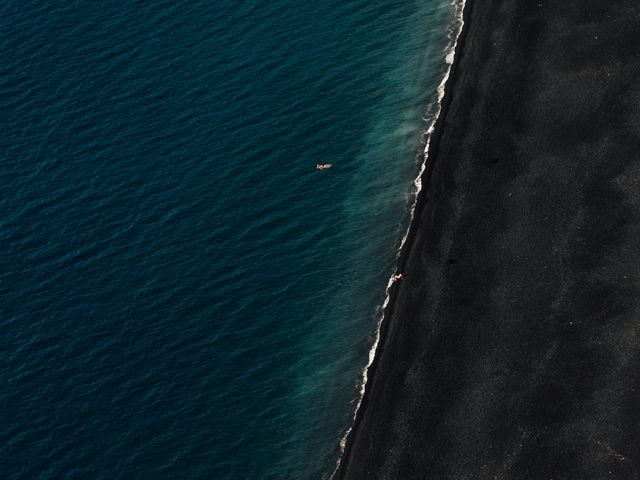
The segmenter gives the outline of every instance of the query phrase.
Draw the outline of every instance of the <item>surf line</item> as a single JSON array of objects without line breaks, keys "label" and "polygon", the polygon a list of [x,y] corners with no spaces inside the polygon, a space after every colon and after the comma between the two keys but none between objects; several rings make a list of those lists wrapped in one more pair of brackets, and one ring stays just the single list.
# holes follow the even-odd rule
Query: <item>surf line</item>
[{"label": "surf line", "polygon": [[[427,168],[429,148],[436,124],[442,112],[442,102],[445,96],[447,86],[456,57],[458,42],[464,26],[464,14],[467,0],[453,0],[451,4],[453,15],[453,19],[448,30],[449,43],[445,49],[445,62],[447,66],[443,77],[437,89],[437,98],[435,104],[436,108],[432,115],[431,123],[424,134],[425,142],[423,153],[423,160],[418,174],[414,181],[415,190],[412,204],[410,209],[409,224],[402,238],[395,259],[399,259],[409,235],[413,222],[419,194],[422,189],[422,178]],[[352,419],[352,423],[340,440],[340,454],[333,472],[329,478],[334,479],[344,456],[348,439],[353,429],[361,407],[366,389],[369,370],[375,359],[380,341],[381,329],[390,300],[391,288],[403,276],[396,268],[387,284],[384,300],[374,334],[374,341],[368,356],[368,362],[362,372],[359,391],[359,396]]]}]

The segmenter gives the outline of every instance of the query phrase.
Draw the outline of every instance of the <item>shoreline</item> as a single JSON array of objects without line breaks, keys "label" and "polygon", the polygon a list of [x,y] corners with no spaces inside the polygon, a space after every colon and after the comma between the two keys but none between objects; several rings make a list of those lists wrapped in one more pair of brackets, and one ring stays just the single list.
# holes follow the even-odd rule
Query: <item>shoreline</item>
[{"label": "shoreline", "polygon": [[[372,348],[373,356],[363,373],[364,381],[362,387],[362,395],[356,407],[353,422],[341,442],[342,451],[335,470],[329,478],[335,480],[343,478],[340,472],[348,467],[351,439],[359,427],[361,416],[366,408],[368,391],[367,386],[368,381],[373,379],[379,359],[384,350],[384,344],[389,325],[393,320],[393,312],[398,286],[394,277],[398,272],[403,272],[415,232],[418,214],[423,207],[425,191],[432,170],[430,160],[430,153],[436,151],[439,143],[443,125],[451,100],[451,91],[456,79],[456,69],[461,57],[465,42],[465,36],[469,26],[469,18],[474,0],[460,0],[461,18],[454,22],[461,22],[457,37],[452,39],[453,43],[452,51],[444,56],[453,55],[453,60],[439,87],[443,89],[440,100],[440,107],[433,123],[424,134],[425,146],[422,156],[422,167],[414,183],[418,189],[412,208],[412,217],[406,233],[401,242],[396,269],[389,282],[387,289],[388,295],[382,307],[382,317],[377,328],[376,340]],[[456,0],[452,1],[452,9],[454,4]]]},{"label": "shoreline", "polygon": [[636,193],[640,178],[636,151],[640,150],[640,92],[635,86],[640,64],[632,45],[640,30],[633,20],[640,15],[640,7],[629,0],[612,5],[572,0],[559,5],[549,2],[468,0],[463,11],[464,24],[429,148],[413,218],[397,264],[405,279],[392,285],[368,379],[334,479],[483,478],[633,478],[640,462],[640,378],[640,351],[635,340],[640,333],[640,243],[640,198]]}]

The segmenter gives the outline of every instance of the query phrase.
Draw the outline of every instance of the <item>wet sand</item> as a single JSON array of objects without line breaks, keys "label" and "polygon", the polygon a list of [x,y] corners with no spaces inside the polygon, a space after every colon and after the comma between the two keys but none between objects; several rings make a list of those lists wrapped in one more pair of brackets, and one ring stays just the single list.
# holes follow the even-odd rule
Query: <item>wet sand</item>
[{"label": "wet sand", "polygon": [[432,145],[416,216],[400,265],[405,277],[395,288],[367,389],[336,479],[631,479],[640,477],[640,4],[635,0],[608,2],[592,0],[467,0],[465,27]]}]

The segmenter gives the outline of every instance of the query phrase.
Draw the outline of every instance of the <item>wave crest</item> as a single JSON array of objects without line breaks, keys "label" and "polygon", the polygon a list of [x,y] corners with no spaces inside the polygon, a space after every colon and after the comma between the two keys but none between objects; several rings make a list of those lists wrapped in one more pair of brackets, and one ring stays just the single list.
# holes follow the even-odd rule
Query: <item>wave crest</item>
[{"label": "wave crest", "polygon": [[[419,195],[422,189],[422,178],[427,166],[429,149],[436,122],[440,116],[442,109],[442,103],[455,59],[458,41],[464,25],[464,10],[467,0],[453,0],[451,5],[453,12],[453,19],[449,27],[448,37],[449,41],[444,51],[445,57],[446,71],[437,89],[437,99],[429,110],[431,120],[424,136],[423,160],[418,174],[413,183],[414,187],[413,201],[411,205],[408,226],[402,238],[396,256],[396,262],[406,243],[412,226]],[[367,385],[369,370],[375,359],[380,341],[382,325],[386,315],[386,310],[390,301],[390,294],[391,288],[398,279],[398,273],[397,266],[387,283],[385,294],[385,299],[380,310],[380,316],[374,334],[374,341],[368,355],[368,362],[362,372],[358,399],[354,413],[352,424],[346,431],[340,441],[340,456],[337,461],[335,469],[329,478],[333,479],[340,466],[348,440],[361,407]]]}]

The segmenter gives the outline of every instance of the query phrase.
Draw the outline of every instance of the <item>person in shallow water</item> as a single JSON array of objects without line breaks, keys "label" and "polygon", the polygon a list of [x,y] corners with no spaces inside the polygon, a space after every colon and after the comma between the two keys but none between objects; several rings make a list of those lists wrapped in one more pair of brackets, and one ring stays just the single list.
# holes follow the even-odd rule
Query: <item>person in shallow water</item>
[{"label": "person in shallow water", "polygon": [[392,281],[398,281],[403,279],[403,274],[401,273],[397,273],[393,275],[392,276]]}]

